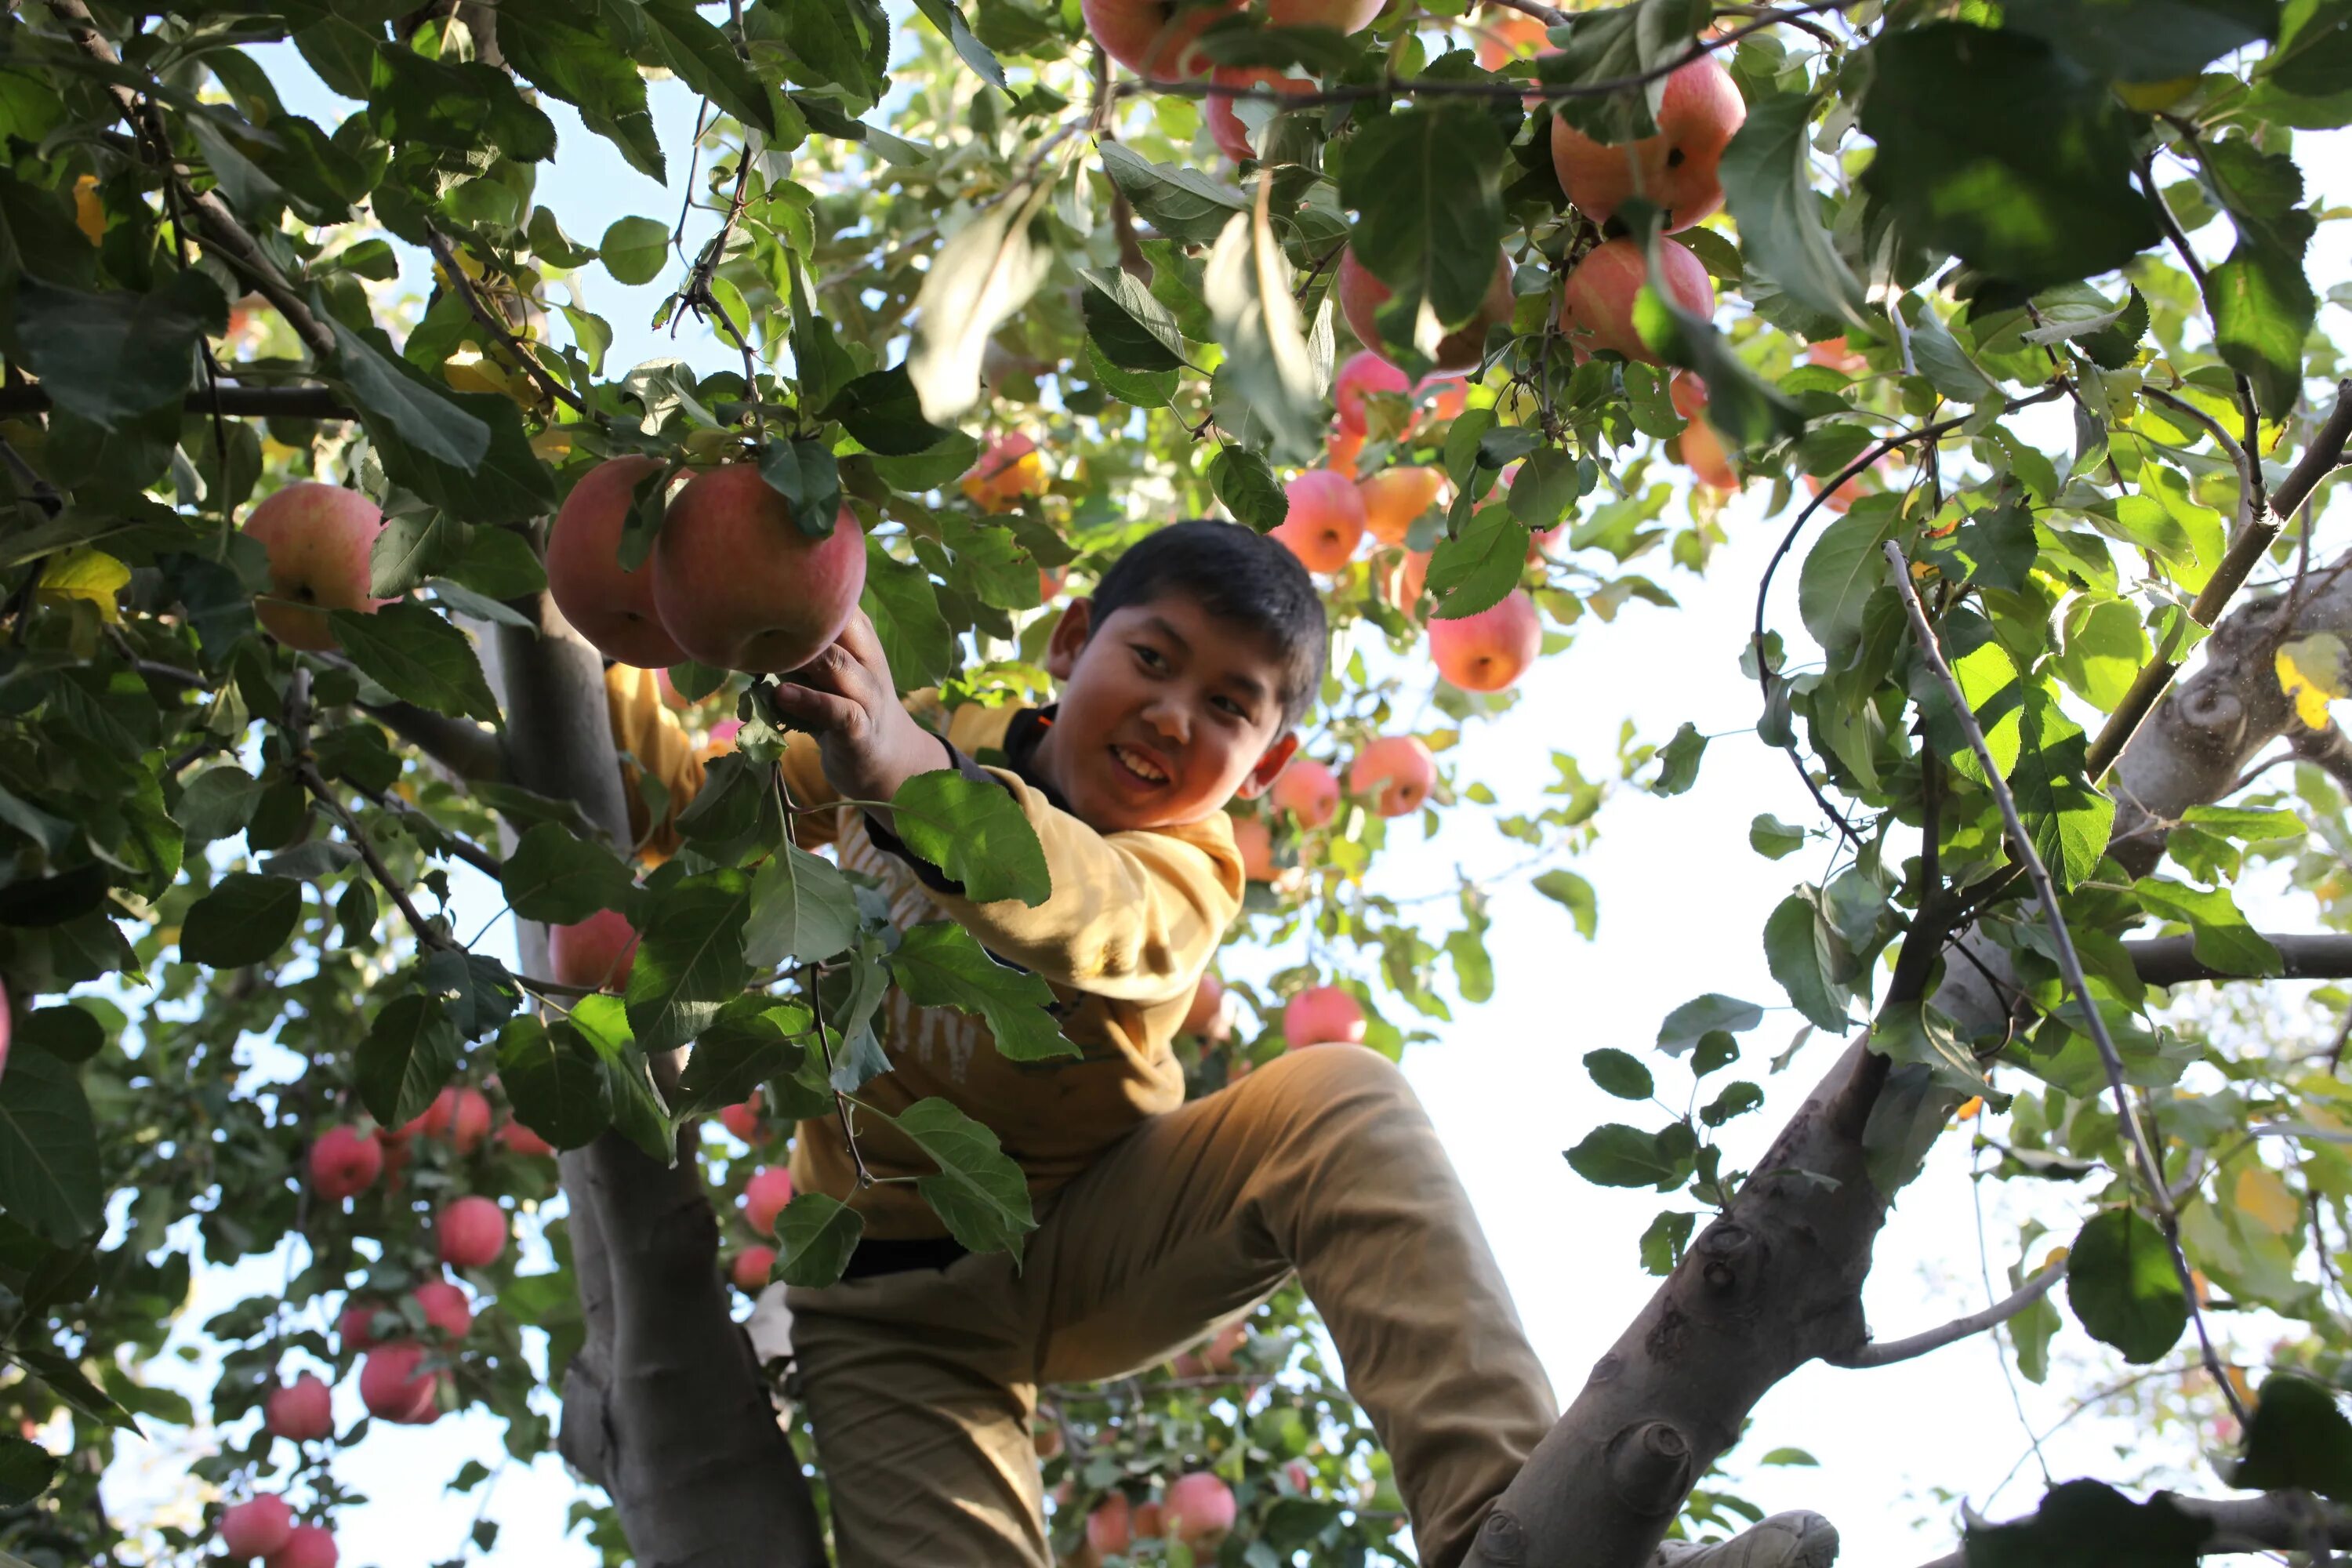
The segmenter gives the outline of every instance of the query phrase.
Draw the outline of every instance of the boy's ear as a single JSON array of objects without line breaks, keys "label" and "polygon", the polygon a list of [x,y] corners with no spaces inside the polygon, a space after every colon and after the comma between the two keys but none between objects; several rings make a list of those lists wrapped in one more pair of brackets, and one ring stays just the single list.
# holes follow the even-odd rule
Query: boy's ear
[{"label": "boy's ear", "polygon": [[1045,661],[1048,674],[1057,680],[1066,680],[1070,677],[1080,650],[1084,647],[1092,632],[1092,605],[1089,598],[1076,598],[1069,603],[1051,635]]},{"label": "boy's ear", "polygon": [[1266,749],[1235,792],[1237,798],[1253,799],[1263,794],[1288,764],[1299,747],[1300,740],[1295,730],[1285,732]]}]

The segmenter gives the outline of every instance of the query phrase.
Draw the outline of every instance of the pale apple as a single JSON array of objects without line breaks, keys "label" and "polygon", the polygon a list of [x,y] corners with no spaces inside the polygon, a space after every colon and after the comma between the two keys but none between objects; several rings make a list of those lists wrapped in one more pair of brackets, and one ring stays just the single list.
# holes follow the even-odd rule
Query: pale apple
[{"label": "pale apple", "polygon": [[[1603,350],[1614,351],[1629,360],[1650,364],[1660,363],[1658,355],[1643,342],[1633,321],[1634,302],[1649,275],[1643,247],[1628,237],[1605,241],[1581,258],[1568,278],[1559,322],[1579,359]],[[1714,287],[1703,265],[1686,247],[1671,238],[1660,240],[1665,292],[1689,314],[1711,318],[1715,306]]]},{"label": "pale apple", "polygon": [[639,935],[619,910],[602,910],[583,921],[551,928],[548,934],[549,963],[557,984],[616,991],[625,990],[632,971]]},{"label": "pale apple", "polygon": [[1662,101],[1654,108],[1657,133],[1626,143],[1603,144],[1556,116],[1551,128],[1551,150],[1556,172],[1568,198],[1595,224],[1606,224],[1628,199],[1639,195],[1664,211],[1669,231],[1690,227],[1720,209],[1724,197],[1717,172],[1723,151],[1746,119],[1746,103],[1727,70],[1710,54],[1678,68],[1665,79]]},{"label": "pale apple", "polygon": [[1366,1018],[1360,1003],[1350,993],[1333,985],[1318,985],[1302,990],[1286,1002],[1282,1015],[1284,1037],[1289,1048],[1303,1048],[1328,1043],[1361,1044],[1366,1035]]},{"label": "pale apple", "polygon": [[1289,811],[1301,828],[1313,829],[1325,826],[1336,817],[1342,795],[1338,776],[1328,764],[1302,756],[1294,758],[1270,788],[1270,799],[1276,807]]},{"label": "pale apple", "polygon": [[1220,1477],[1209,1472],[1192,1472],[1181,1476],[1168,1488],[1162,1507],[1169,1538],[1194,1546],[1208,1546],[1220,1541],[1233,1529],[1237,1516],[1236,1500],[1231,1489]]},{"label": "pale apple", "polygon": [[1424,589],[1432,552],[1405,552],[1376,573],[1376,585],[1382,598],[1400,612],[1409,616],[1416,611]]},{"label": "pale apple", "polygon": [[[1463,371],[1481,361],[1489,326],[1508,321],[1512,313],[1511,269],[1507,257],[1498,252],[1494,278],[1474,317],[1444,336],[1428,357],[1439,370]],[[1380,335],[1375,314],[1391,295],[1391,289],[1356,260],[1352,248],[1342,255],[1337,283],[1343,314],[1360,342],[1368,348],[1388,354],[1391,347]]]},{"label": "pale apple", "polygon": [[1444,470],[1432,466],[1399,466],[1381,470],[1357,481],[1368,531],[1382,543],[1402,544],[1412,523],[1438,504],[1445,485]]},{"label": "pale apple", "polygon": [[268,563],[268,586],[255,606],[262,626],[282,644],[307,651],[325,651],[338,647],[327,613],[338,609],[371,614],[392,601],[370,596],[372,547],[384,523],[381,510],[359,492],[315,481],[299,481],[282,488],[254,508],[242,531],[264,545]]},{"label": "pale apple", "polygon": [[688,656],[706,665],[756,673],[782,673],[803,666],[836,638],[856,607],[867,571],[864,535],[846,505],[824,539],[812,539],[796,525],[790,504],[749,464],[707,469],[688,484],[670,503],[654,557],[656,603],[664,625]]},{"label": "pale apple", "polygon": [[1492,692],[1505,689],[1516,682],[1541,651],[1541,620],[1532,598],[1523,590],[1515,590],[1500,603],[1470,616],[1453,619],[1433,618],[1427,625],[1431,656],[1441,675],[1464,690]]},{"label": "pale apple", "polygon": [[338,1126],[328,1129],[312,1143],[307,1159],[314,1190],[330,1202],[339,1203],[368,1189],[383,1171],[383,1149],[376,1135],[350,1126]]},{"label": "pale apple", "polygon": [[265,1426],[273,1436],[299,1443],[325,1439],[333,1434],[331,1392],[327,1384],[315,1375],[305,1373],[291,1383],[272,1390],[265,1405]]},{"label": "pale apple", "polygon": [[1285,544],[1310,571],[1333,574],[1344,568],[1366,529],[1365,506],[1354,482],[1328,469],[1314,469],[1297,475],[1286,488],[1289,508],[1285,521],[1271,531],[1271,536]]},{"label": "pale apple", "polygon": [[1326,468],[1352,480],[1357,477],[1359,457],[1367,438],[1363,431],[1350,431],[1336,426],[1328,437]]},{"label": "pale apple", "polygon": [[460,1268],[487,1268],[503,1253],[509,1238],[509,1224],[505,1214],[491,1198],[470,1194],[455,1199],[437,1213],[434,1225],[438,1256],[443,1263]]},{"label": "pale apple", "polygon": [[1437,772],[1433,755],[1417,736],[1399,735],[1378,738],[1366,744],[1350,767],[1348,782],[1349,793],[1370,799],[1378,815],[1391,817],[1406,815],[1419,808],[1434,784]]},{"label": "pale apple", "polygon": [[570,625],[600,651],[625,664],[660,669],[686,657],[661,623],[654,598],[655,575],[651,553],[634,570],[623,570],[618,558],[620,543],[635,501],[635,486],[663,468],[652,458],[633,454],[604,461],[578,480],[558,512],[548,535],[545,560],[549,591]]}]

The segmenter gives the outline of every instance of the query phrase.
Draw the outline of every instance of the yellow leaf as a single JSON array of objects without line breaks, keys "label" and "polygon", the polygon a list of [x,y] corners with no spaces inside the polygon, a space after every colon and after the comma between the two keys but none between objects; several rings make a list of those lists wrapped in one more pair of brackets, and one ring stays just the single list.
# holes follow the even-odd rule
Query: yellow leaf
[{"label": "yellow leaf", "polygon": [[530,437],[530,444],[534,453],[545,460],[557,461],[569,455],[574,442],[570,430],[561,427],[551,427]]},{"label": "yellow leaf", "polygon": [[2306,727],[2319,730],[2328,723],[2326,702],[2348,695],[2343,675],[2346,652],[2344,642],[2335,635],[2321,633],[2282,644],[2275,656],[2275,668],[2283,690],[2294,700],[2298,716]]},{"label": "yellow leaf", "polygon": [[486,392],[502,395],[509,394],[509,379],[501,367],[469,352],[464,352],[445,361],[442,369],[445,381],[455,390],[462,392]]},{"label": "yellow leaf", "polygon": [[120,623],[121,616],[115,596],[131,579],[131,569],[114,557],[89,547],[81,547],[52,559],[44,569],[37,595],[44,602],[56,603],[77,598],[89,601],[109,623]]},{"label": "yellow leaf", "polygon": [[1973,1120],[1981,1112],[1984,1103],[1982,1096],[1975,1096],[1962,1102],[1955,1112],[1955,1120],[1963,1122]]},{"label": "yellow leaf", "polygon": [[101,244],[107,226],[107,216],[96,193],[99,179],[93,174],[82,174],[77,181],[75,190],[76,225],[93,246]]},{"label": "yellow leaf", "polygon": [[2246,1220],[2273,1235],[2284,1237],[2293,1230],[2300,1216],[2301,1205],[2278,1175],[2268,1167],[2251,1163],[2241,1169],[2233,1188],[2233,1205]]}]

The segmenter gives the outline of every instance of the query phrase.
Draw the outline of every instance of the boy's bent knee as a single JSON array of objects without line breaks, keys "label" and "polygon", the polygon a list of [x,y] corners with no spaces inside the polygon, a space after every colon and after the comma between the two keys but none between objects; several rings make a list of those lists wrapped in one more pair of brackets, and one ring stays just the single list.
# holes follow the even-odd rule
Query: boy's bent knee
[{"label": "boy's bent knee", "polygon": [[1416,1096],[1400,1068],[1382,1054],[1366,1047],[1336,1043],[1291,1049],[1251,1073],[1235,1087],[1246,1096],[1312,1114],[1325,1114],[1349,1106],[1370,1107],[1420,1106]]}]

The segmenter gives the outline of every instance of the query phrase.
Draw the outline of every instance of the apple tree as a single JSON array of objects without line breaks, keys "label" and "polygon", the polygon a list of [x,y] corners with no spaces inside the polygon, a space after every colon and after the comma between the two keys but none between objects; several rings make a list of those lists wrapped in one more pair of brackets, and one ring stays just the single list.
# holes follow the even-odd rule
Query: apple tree
[{"label": "apple tree", "polygon": [[[1179,1050],[1201,1094],[1289,1048],[1405,1050],[1493,993],[1486,886],[1436,920],[1377,890],[1389,835],[1482,818],[1527,848],[1526,876],[1589,936],[1601,893],[1572,868],[1612,792],[1684,793],[1715,743],[1688,724],[1507,800],[1448,755],[1466,726],[1536,726],[1514,683],[1715,562],[1741,490],[1787,530],[1743,626],[1698,627],[1756,683],[1756,743],[1786,754],[1818,813],[1751,827],[1760,855],[1830,855],[1757,923],[1784,1001],[1841,1052],[1768,1136],[1755,1001],[1661,995],[1655,1050],[1604,1046],[1585,1065],[1608,1094],[1693,1107],[1561,1133],[1580,1178],[1661,1194],[1636,1258],[1661,1284],[1486,1523],[1471,1561],[1624,1568],[1755,1517],[1715,1471],[1763,1393],[1805,1362],[1885,1365],[1990,1331],[2036,1380],[2059,1333],[2191,1378],[2180,1400],[2228,1453],[2200,1499],[2070,1481],[2023,1519],[1967,1526],[1969,1564],[2161,1560],[2352,1542],[2343,1239],[2352,1190],[2344,1031],[2244,983],[2352,976],[2347,883],[2352,582],[2318,540],[2352,416],[2307,257],[2322,220],[2297,138],[2352,121],[2352,12],[2342,0],[2021,0],[2009,6],[1653,0],[1566,13],[1529,0],[641,0],[106,5],[45,0],[0,17],[0,1285],[6,1289],[0,1546],[33,1563],[194,1558],[219,1541],[283,1568],[331,1562],[339,1454],[380,1423],[487,1410],[520,1459],[557,1447],[586,1480],[578,1521],[611,1561],[822,1563],[824,1458],[793,1424],[777,1290],[835,1278],[858,1239],[854,1211],[778,1179],[788,1139],[857,1137],[887,990],[967,1008],[1042,1060],[1067,1050],[1036,986],[940,922],[903,931],[834,863],[794,844],[767,683],[862,604],[903,686],[971,702],[1042,701],[1051,606],[1160,521],[1217,513],[1280,536],[1326,584],[1336,649],[1299,765],[1234,825],[1253,878],[1231,984],[1207,987]],[[1386,1456],[1332,1375],[1295,1289],[1228,1337],[1134,1380],[1050,1391],[1035,1438],[1069,1561],[1408,1561]],[[1858,1295],[1889,1205],[1938,1138],[1970,1138],[2033,1205],[2005,1302],[1939,1330],[1874,1339]],[[967,1247],[1017,1248],[1033,1221],[1021,1175],[984,1128],[940,1100],[896,1119],[939,1163],[922,1190]],[[1042,861],[992,795],[945,773],[910,783],[897,818],[978,896],[1037,897]],[[206,1533],[106,1517],[97,1482],[128,1432],[205,1419],[225,1435]],[[286,1280],[202,1324],[223,1371],[206,1412],[144,1376],[199,1269],[283,1258]],[[683,205],[574,235],[536,184],[559,158],[660,178]],[[659,280],[693,357],[621,365],[598,290]],[[2310,931],[2258,931],[2234,892],[2250,874],[2290,883]],[[617,734],[609,691],[658,687],[675,718]],[[2252,1308],[2299,1331],[2260,1350],[2214,1326]],[[648,95],[685,90],[694,133],[665,144]],[[350,1376],[370,1417],[337,1433],[323,1389]],[[1823,1535],[1794,1519],[1773,1561],[1819,1561]],[[481,918],[514,916],[513,963]]]}]

